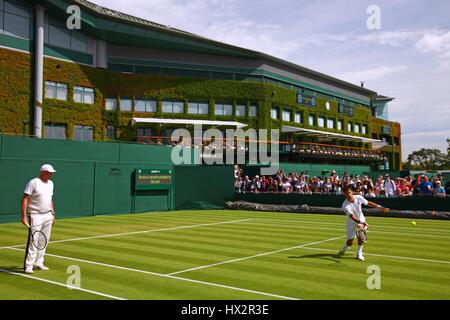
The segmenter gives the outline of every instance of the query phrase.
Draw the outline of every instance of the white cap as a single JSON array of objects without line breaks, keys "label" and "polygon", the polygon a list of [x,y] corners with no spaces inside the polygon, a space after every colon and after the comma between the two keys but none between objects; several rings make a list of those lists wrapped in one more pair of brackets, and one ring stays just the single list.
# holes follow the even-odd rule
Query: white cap
[{"label": "white cap", "polygon": [[53,166],[49,164],[45,164],[41,166],[40,170],[41,172],[44,171],[52,173],[55,173],[56,171],[53,167]]}]

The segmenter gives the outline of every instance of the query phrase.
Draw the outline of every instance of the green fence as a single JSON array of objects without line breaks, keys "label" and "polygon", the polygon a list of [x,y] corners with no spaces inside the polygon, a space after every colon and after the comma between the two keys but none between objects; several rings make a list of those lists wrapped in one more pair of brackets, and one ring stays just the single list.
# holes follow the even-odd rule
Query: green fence
[{"label": "green fence", "polygon": [[7,136],[0,135],[0,159],[5,158],[14,159],[44,159],[65,160],[90,161],[117,162],[125,163],[123,162],[162,164],[171,163],[171,154],[172,148],[165,146],[135,144],[98,142],[39,139],[27,137]]},{"label": "green fence", "polygon": [[[135,190],[135,169],[151,169],[174,170],[171,158],[172,148],[164,146],[117,143],[87,142],[52,140],[0,135],[0,168],[2,175],[0,182],[0,222],[18,221],[21,213],[21,199],[25,185],[30,180],[38,175],[40,166],[44,163],[51,163],[58,171],[52,178],[55,184],[54,197],[55,210],[60,218],[122,213],[157,211],[191,208],[214,208],[223,207],[223,203],[233,197],[233,166],[195,166],[177,167],[174,177],[178,174],[180,179],[173,179],[172,186],[147,190]],[[207,180],[214,175],[223,185],[214,187],[219,191],[213,193],[213,187]],[[190,157],[198,157],[198,151],[191,149],[186,152],[194,151]],[[199,179],[206,183],[198,183]],[[178,198],[174,199],[177,192]]]},{"label": "green fence", "polygon": [[[183,166],[175,167],[175,209],[205,209],[212,208],[223,209],[225,202],[233,199],[234,193],[234,167],[230,165],[219,165],[215,166]],[[195,192],[191,191],[195,188]]]},{"label": "green fence", "polygon": [[[276,193],[242,193],[240,194],[235,194],[234,201],[244,201],[263,204],[296,205],[306,204],[310,206],[329,207],[341,207],[345,197],[341,195],[333,195],[317,194],[309,195],[292,193],[288,194]],[[367,198],[383,206],[391,209],[400,210],[438,211],[443,211],[450,212],[450,197],[443,198],[428,196],[418,196],[414,197],[392,198],[379,197],[381,198]]]},{"label": "green fence", "polygon": [[[286,204],[308,204],[314,206],[340,206],[343,200],[341,196],[284,194],[234,194],[233,173],[233,166],[229,165],[206,166],[198,165],[173,166],[171,158],[172,148],[163,146],[117,143],[62,141],[0,135],[0,168],[2,175],[0,182],[0,222],[18,221],[20,217],[22,195],[26,183],[38,175],[40,166],[44,163],[52,163],[58,172],[52,178],[55,184],[54,201],[56,212],[60,218],[109,214],[188,209],[200,209],[223,208],[225,202],[233,199],[263,203]],[[430,198],[376,198],[377,202],[392,209],[450,211],[450,199]],[[172,185],[148,190],[135,190],[135,175],[136,169],[172,170]],[[311,175],[321,175],[323,170],[331,169],[352,174],[361,173],[368,170],[366,166],[335,166],[328,168],[319,164],[303,164],[281,163],[280,168],[286,171],[304,172]],[[246,166],[246,173],[252,175],[259,174],[260,166]],[[198,150],[190,155],[192,159],[199,157]],[[250,170],[258,170],[252,174]]]}]

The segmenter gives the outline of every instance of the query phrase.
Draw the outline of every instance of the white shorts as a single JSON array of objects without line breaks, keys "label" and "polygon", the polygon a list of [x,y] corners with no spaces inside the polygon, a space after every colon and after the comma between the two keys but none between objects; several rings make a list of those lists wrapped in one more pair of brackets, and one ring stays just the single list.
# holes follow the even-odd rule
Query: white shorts
[{"label": "white shorts", "polygon": [[[357,223],[351,222],[353,223],[347,223],[347,232],[346,230],[347,236],[347,240],[352,240],[356,237]],[[367,228],[369,227],[365,226],[365,230],[369,229]]]}]

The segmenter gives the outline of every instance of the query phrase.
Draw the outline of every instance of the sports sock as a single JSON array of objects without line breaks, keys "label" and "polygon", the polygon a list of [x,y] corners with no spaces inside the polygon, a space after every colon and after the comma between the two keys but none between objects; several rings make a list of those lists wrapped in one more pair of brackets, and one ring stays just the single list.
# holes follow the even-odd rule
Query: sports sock
[{"label": "sports sock", "polygon": [[363,252],[362,253],[363,247],[363,245],[358,245],[358,254],[362,254]]}]

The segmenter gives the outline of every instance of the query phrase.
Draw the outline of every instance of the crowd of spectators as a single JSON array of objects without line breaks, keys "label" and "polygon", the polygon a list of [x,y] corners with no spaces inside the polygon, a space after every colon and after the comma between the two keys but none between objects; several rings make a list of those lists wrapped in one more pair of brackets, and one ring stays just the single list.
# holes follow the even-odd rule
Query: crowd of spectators
[{"label": "crowd of spectators", "polygon": [[[352,147],[338,146],[308,143],[301,143],[297,144],[289,144],[284,146],[283,149],[299,155],[306,156],[334,157],[345,158],[365,159],[370,160],[385,160],[385,158],[381,152],[374,150],[363,149]],[[247,143],[243,144],[236,144],[235,140],[230,140],[226,138],[223,139],[220,144],[209,139],[202,139],[200,144],[195,144],[194,142],[195,138],[184,140],[182,136],[178,141],[172,140],[171,136],[138,136],[136,141],[146,144],[153,144],[174,146],[193,147],[201,146],[206,149],[217,149],[219,146],[225,150],[230,150],[245,151],[249,149]]]},{"label": "crowd of spectators", "polygon": [[261,176],[257,175],[253,177],[245,176],[240,166],[235,165],[235,192],[240,193],[259,193],[263,192],[286,193],[313,194],[342,194],[343,187],[351,186],[355,193],[368,197],[406,197],[416,195],[424,195],[441,197],[445,197],[447,192],[444,187],[445,185],[443,175],[438,175],[429,179],[426,175],[417,175],[404,178],[397,177],[392,179],[388,173],[384,176],[378,176],[374,182],[368,175],[351,175],[346,172],[339,176],[334,169],[329,175],[321,176],[309,176],[304,173],[290,172],[286,174],[283,170],[279,170],[275,176]]}]

